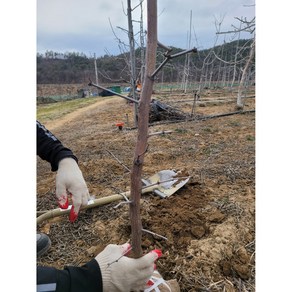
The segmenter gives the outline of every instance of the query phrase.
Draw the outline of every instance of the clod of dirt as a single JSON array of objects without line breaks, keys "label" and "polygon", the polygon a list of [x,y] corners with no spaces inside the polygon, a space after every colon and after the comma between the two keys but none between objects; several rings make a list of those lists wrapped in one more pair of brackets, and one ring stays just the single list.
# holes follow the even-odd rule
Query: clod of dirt
[{"label": "clod of dirt", "polygon": [[249,262],[249,258],[251,257],[249,257],[247,252],[245,248],[244,247],[240,247],[236,252],[236,255],[241,263],[246,264]]},{"label": "clod of dirt", "polygon": [[202,226],[194,226],[191,230],[192,235],[193,235],[197,238],[199,239],[203,237],[205,234],[205,228]]},{"label": "clod of dirt", "polygon": [[210,222],[216,223],[220,223],[225,219],[226,215],[222,213],[218,210],[215,210],[208,218]]},{"label": "clod of dirt", "polygon": [[225,260],[221,260],[219,263],[220,266],[225,277],[226,276],[230,276],[232,272],[232,266],[230,262],[230,261]]},{"label": "clod of dirt", "polygon": [[235,272],[240,278],[244,280],[248,280],[250,278],[251,274],[250,268],[249,265],[249,261],[250,255],[249,257],[247,250],[242,246],[236,250],[232,256],[230,260],[225,259],[220,261],[219,264],[221,268],[224,275],[227,276],[231,276]]},{"label": "clod of dirt", "polygon": [[250,269],[248,265],[244,265],[240,263],[234,263],[233,262],[232,267],[237,274],[238,274],[240,278],[244,280],[248,280],[249,279],[251,274]]}]

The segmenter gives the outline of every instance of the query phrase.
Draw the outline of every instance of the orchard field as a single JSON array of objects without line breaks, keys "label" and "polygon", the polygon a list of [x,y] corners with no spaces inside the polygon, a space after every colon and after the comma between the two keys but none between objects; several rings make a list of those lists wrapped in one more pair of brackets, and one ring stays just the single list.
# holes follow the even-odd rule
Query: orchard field
[{"label": "orchard field", "polygon": [[[182,291],[255,291],[255,111],[255,95],[254,88],[246,94],[244,111],[248,112],[207,119],[188,120],[176,122],[160,121],[150,125],[149,132],[171,131],[170,134],[151,136],[148,141],[149,145],[145,158],[143,169],[143,177],[148,178],[159,171],[167,169],[181,170],[191,176],[190,182],[170,197],[163,199],[152,193],[142,195],[141,212],[143,228],[167,238],[167,240],[148,233],[142,233],[143,249],[145,253],[155,248],[161,249],[164,255],[157,261],[157,268],[165,280],[176,279]],[[103,98],[97,97],[88,105],[52,119],[48,116],[39,120],[76,154],[91,195],[96,198],[108,196],[129,190],[131,169],[137,132],[133,123],[133,105],[117,96]],[[116,208],[118,203],[114,202],[106,205],[81,211],[77,221],[73,224],[69,222],[68,216],[57,217],[43,222],[37,226],[38,231],[48,233],[53,245],[46,255],[37,260],[39,264],[61,268],[65,265],[82,265],[91,259],[109,243],[122,244],[131,239],[131,234],[128,205],[122,204]],[[196,116],[203,117],[235,112],[236,93],[221,89],[206,90],[193,110],[193,95],[170,92],[156,92],[152,97],[187,114],[194,110]],[[37,157],[37,216],[43,211],[58,208],[55,196],[55,173],[51,172],[49,164]],[[125,125],[121,131],[114,125],[119,121],[123,121]],[[38,114],[43,108],[48,105],[38,105]]]}]

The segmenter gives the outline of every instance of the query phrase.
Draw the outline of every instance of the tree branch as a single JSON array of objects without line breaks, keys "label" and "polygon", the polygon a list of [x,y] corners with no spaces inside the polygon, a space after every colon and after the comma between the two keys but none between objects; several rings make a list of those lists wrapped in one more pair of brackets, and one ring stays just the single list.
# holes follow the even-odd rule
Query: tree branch
[{"label": "tree branch", "polygon": [[[158,73],[170,59],[172,59],[186,54],[192,52],[197,53],[197,49],[196,48],[192,48],[192,49],[187,50],[171,55],[165,55],[166,58],[164,60],[159,66],[152,74],[150,78],[154,79],[154,78]],[[165,47],[168,49],[170,48]]]},{"label": "tree branch", "polygon": [[121,97],[132,102],[137,103],[138,103],[138,101],[134,99],[127,96],[122,95],[107,88],[101,86],[97,84],[94,84],[90,79],[90,83],[89,81],[88,86],[93,86],[99,89],[104,90],[108,92]]}]

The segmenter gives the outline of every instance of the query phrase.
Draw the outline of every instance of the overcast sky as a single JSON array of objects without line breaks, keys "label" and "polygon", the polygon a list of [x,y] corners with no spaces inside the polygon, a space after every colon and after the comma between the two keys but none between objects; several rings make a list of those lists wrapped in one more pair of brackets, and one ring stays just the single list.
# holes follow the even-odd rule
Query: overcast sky
[{"label": "overcast sky", "polygon": [[[117,37],[127,43],[127,34],[120,28],[127,29],[127,17],[123,10],[127,4],[126,0],[119,1],[101,0],[37,0],[37,52],[44,54],[47,50],[61,53],[70,52],[80,52],[92,57],[95,52],[97,57],[102,56],[108,53],[115,55],[120,53],[117,40],[111,28],[111,23]],[[200,49],[208,48],[213,46],[216,38],[216,21],[222,21],[221,31],[227,31],[232,29],[231,25],[240,25],[234,17],[245,17],[250,21],[255,15],[254,0],[158,0],[158,40],[166,45],[178,47],[184,49],[188,49],[188,36],[190,24],[190,16],[192,12],[192,23],[191,46]],[[133,13],[134,20],[140,20],[140,10],[136,9]],[[132,0],[132,8],[138,4],[140,0]],[[222,34],[218,40],[217,44],[223,43],[224,38]],[[226,41],[233,40],[233,35],[225,36]],[[249,38],[251,34],[241,34],[241,38]],[[145,13],[144,18],[146,24],[146,1],[143,5]],[[135,33],[139,31],[136,24]],[[143,29],[147,29],[145,23]]]}]

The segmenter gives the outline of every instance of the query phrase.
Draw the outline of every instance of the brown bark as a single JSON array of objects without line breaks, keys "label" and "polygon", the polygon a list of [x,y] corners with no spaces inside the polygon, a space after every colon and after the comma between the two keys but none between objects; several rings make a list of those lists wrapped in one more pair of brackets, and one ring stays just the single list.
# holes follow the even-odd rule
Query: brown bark
[{"label": "brown bark", "polygon": [[145,77],[142,89],[138,112],[138,133],[134,156],[133,166],[131,173],[131,194],[130,217],[132,232],[132,245],[134,257],[138,257],[142,256],[141,240],[142,232],[142,227],[140,213],[140,203],[142,183],[141,181],[142,177],[142,171],[144,159],[144,156],[147,150],[147,143],[148,131],[149,115],[151,96],[153,88],[154,78],[151,78],[152,73],[155,71],[157,42],[157,0],[147,0],[147,30],[148,32],[147,37],[146,60]]}]

